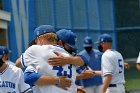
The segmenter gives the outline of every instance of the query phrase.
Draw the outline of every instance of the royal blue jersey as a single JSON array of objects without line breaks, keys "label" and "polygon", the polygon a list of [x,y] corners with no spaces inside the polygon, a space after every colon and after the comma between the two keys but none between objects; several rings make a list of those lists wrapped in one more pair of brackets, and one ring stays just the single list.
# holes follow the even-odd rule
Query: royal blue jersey
[{"label": "royal blue jersey", "polygon": [[[101,70],[101,59],[102,53],[95,49],[93,49],[91,53],[87,53],[86,50],[81,51],[81,52],[78,54],[83,56],[89,61],[85,64],[88,66],[81,66],[77,68],[77,72],[80,73],[84,70],[88,68],[89,66],[92,70],[96,71],[97,70]],[[82,81],[82,85],[85,87],[87,87],[97,85],[101,85],[102,83],[102,77],[100,76],[95,76],[95,77],[87,79],[83,79]],[[80,79],[79,81],[81,81]]]}]

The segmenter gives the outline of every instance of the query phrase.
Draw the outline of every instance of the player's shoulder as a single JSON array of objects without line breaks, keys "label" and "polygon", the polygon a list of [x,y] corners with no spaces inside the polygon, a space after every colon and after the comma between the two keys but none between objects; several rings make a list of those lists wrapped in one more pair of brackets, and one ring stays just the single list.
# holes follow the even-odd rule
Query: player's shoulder
[{"label": "player's shoulder", "polygon": [[103,53],[103,56],[112,57],[118,55],[118,56],[122,54],[121,53],[115,50],[109,49],[107,50]]},{"label": "player's shoulder", "polygon": [[32,49],[41,47],[41,45],[33,45],[28,48],[28,49]]},{"label": "player's shoulder", "polygon": [[65,50],[63,49],[65,48],[59,45],[52,45],[53,48],[61,50]]},{"label": "player's shoulder", "polygon": [[82,55],[87,53],[85,49],[81,51],[77,54],[79,55]]},{"label": "player's shoulder", "polygon": [[93,49],[93,51],[95,54],[102,55],[102,54],[103,53],[98,50],[97,49]]},{"label": "player's shoulder", "polygon": [[33,45],[29,47],[28,47],[25,52],[28,51],[33,51],[31,50],[35,51],[33,50],[38,49],[42,46],[40,45]]},{"label": "player's shoulder", "polygon": [[57,52],[61,54],[66,56],[70,56],[70,55],[62,46],[56,45],[51,46],[54,48],[54,52]]},{"label": "player's shoulder", "polygon": [[104,56],[108,57],[113,56],[114,52],[114,50],[109,49],[105,51],[102,56],[104,57]]},{"label": "player's shoulder", "polygon": [[22,71],[21,68],[19,68],[13,65],[9,64],[8,64],[10,69],[14,72],[17,72]]}]

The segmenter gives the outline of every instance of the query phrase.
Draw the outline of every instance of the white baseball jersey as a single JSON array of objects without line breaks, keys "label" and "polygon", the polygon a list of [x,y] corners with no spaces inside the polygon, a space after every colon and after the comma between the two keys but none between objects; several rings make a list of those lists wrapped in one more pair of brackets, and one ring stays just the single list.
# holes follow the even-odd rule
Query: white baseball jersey
[{"label": "white baseball jersey", "polygon": [[139,55],[137,59],[137,63],[140,63],[140,53],[139,51]]},{"label": "white baseball jersey", "polygon": [[68,78],[72,80],[72,84],[70,88],[67,91],[60,88],[54,85],[38,86],[38,87],[40,91],[40,93],[44,93],[44,90],[47,93],[76,93],[76,87],[75,83],[76,75],[76,71],[75,66],[74,66],[70,64],[63,66],[55,66],[49,65],[48,60],[48,58],[55,57],[54,51],[59,53],[65,56],[72,56],[62,48],[58,46],[50,45],[41,45],[43,46],[38,45],[34,45],[30,47],[25,51],[25,52],[22,57],[22,63],[27,66],[33,66],[31,67],[32,68],[28,67],[28,71],[30,69],[32,70],[33,68],[35,72],[36,69],[36,71],[45,75],[56,76],[60,76],[64,75],[68,76]]},{"label": "white baseball jersey", "polygon": [[15,67],[15,65],[16,64],[9,60],[4,61],[8,64],[14,65]]},{"label": "white baseball jersey", "polygon": [[18,68],[15,66],[8,64],[7,68],[2,72],[0,74],[0,93],[28,93],[26,92],[30,91],[30,86],[24,82],[24,79],[22,70],[19,68]]},{"label": "white baseball jersey", "polygon": [[124,84],[125,83],[124,76],[124,63],[122,55],[118,52],[117,51],[108,49],[108,50],[105,51],[102,56],[102,70],[103,76],[104,76],[108,74],[112,75],[112,79],[110,83],[111,84]]}]

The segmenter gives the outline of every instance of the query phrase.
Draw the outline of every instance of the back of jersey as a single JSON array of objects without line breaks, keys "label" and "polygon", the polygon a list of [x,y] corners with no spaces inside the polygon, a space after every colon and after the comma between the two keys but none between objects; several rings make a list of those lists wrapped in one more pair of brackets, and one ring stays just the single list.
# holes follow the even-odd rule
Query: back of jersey
[{"label": "back of jersey", "polygon": [[109,74],[113,75],[112,76],[111,84],[124,84],[125,83],[124,76],[124,63],[122,55],[118,52],[114,50],[108,50],[103,54],[102,59],[102,67],[103,75]]},{"label": "back of jersey", "polygon": [[[53,57],[57,56],[53,53],[56,52],[57,52],[64,56],[72,56],[62,48],[58,46],[49,45],[48,47],[48,44],[46,48],[46,45],[45,45],[43,46],[42,47],[42,51],[47,51],[47,53],[44,53],[40,56],[42,56],[40,60],[41,64],[39,64],[40,68],[38,71],[47,75],[56,76],[62,76],[62,75],[66,76],[70,79],[72,80],[72,84],[70,88],[67,91],[55,86],[48,86],[48,89],[44,89],[49,92],[47,93],[54,93],[55,90],[55,93],[64,93],[62,92],[66,93],[69,92],[67,93],[71,92],[69,93],[75,93],[76,91],[75,78],[76,80],[76,71],[75,66],[74,66],[70,64],[68,64],[64,66],[53,66],[49,64],[47,60],[49,60],[47,59]],[[43,89],[42,93],[44,91]]]}]

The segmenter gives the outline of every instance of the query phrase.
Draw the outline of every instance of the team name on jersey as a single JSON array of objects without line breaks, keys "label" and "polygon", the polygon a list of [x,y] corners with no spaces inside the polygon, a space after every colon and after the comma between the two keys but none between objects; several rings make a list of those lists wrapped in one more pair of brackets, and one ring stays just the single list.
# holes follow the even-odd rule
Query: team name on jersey
[{"label": "team name on jersey", "polygon": [[0,87],[8,87],[14,89],[15,89],[16,84],[9,81],[0,81]]}]

